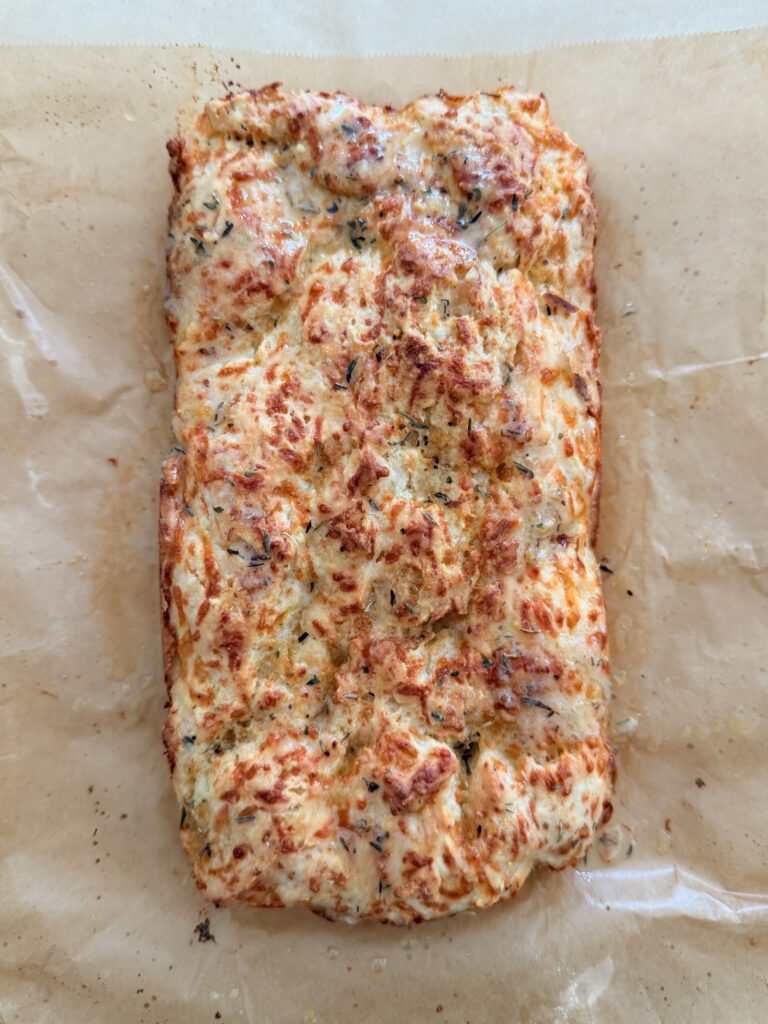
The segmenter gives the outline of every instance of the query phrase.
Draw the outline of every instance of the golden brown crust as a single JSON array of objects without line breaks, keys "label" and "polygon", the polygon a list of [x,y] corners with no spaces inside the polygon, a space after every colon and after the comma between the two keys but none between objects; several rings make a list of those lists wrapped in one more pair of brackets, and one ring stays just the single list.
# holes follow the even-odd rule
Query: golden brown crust
[{"label": "golden brown crust", "polygon": [[182,811],[182,834],[200,886],[219,902],[240,899],[263,907],[302,903],[331,917],[406,922],[485,905],[515,892],[537,862],[559,868],[578,861],[610,804],[613,763],[606,737],[609,683],[604,613],[594,553],[600,450],[599,334],[594,321],[594,211],[583,154],[551,123],[544,99],[505,89],[491,95],[427,97],[400,111],[364,106],[341,94],[293,93],[273,85],[209,104],[189,131],[169,144],[175,193],[170,215],[168,322],[178,371],[174,450],[165,464],[161,500],[161,571],[169,709],[164,738]]}]

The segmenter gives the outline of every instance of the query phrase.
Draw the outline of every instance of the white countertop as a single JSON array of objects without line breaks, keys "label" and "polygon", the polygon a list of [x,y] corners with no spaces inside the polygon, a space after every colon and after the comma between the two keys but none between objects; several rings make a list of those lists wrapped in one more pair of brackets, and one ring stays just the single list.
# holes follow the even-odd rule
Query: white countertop
[{"label": "white countertop", "polygon": [[333,0],[322,5],[315,0],[252,0],[238,7],[205,0],[131,0],[104,0],[103,4],[88,0],[6,0],[0,42],[22,44],[57,43],[74,44],[202,44],[214,47],[235,47],[263,53],[287,53],[319,56],[428,53],[441,54],[524,52],[549,46],[731,30],[768,24],[768,0],[729,0],[728,4],[695,0],[547,0],[546,4],[522,0],[439,0],[390,0],[386,5],[372,0]]}]

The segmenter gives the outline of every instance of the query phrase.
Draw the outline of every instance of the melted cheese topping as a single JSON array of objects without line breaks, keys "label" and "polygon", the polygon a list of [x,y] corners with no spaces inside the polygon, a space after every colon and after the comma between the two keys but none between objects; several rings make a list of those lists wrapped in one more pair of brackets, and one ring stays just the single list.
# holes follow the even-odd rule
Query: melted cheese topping
[{"label": "melted cheese topping", "polygon": [[537,862],[560,868],[578,861],[609,808],[613,763],[606,738],[609,677],[599,572],[592,549],[599,472],[599,337],[594,322],[594,214],[583,155],[550,121],[544,99],[514,92],[423,99],[400,111],[364,106],[343,95],[295,93],[275,86],[211,103],[185,135],[169,143],[176,193],[170,214],[168,319],[178,368],[174,446],[164,466],[161,519],[166,665],[170,702],[165,741],[182,810],[182,835],[199,884],[217,903],[237,899],[261,906],[306,905],[328,916],[402,923],[486,905],[515,892]]}]

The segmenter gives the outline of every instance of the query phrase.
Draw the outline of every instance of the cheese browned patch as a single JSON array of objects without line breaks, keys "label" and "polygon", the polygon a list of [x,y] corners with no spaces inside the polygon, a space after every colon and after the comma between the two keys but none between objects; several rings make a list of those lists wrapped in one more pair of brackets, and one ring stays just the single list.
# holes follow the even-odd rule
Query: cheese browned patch
[{"label": "cheese browned patch", "polygon": [[182,810],[181,833],[199,885],[216,902],[241,900],[260,906],[306,905],[330,917],[403,923],[486,905],[514,893],[537,863],[559,868],[578,862],[610,807],[613,762],[607,740],[609,678],[600,576],[593,549],[600,462],[599,335],[594,322],[594,212],[583,154],[551,123],[544,98],[515,92],[427,97],[399,111],[362,105],[346,96],[268,88],[211,102],[188,130],[169,144],[175,192],[170,219],[167,313],[177,367],[174,447],[164,465],[161,515],[162,577],[169,712],[164,737]]}]

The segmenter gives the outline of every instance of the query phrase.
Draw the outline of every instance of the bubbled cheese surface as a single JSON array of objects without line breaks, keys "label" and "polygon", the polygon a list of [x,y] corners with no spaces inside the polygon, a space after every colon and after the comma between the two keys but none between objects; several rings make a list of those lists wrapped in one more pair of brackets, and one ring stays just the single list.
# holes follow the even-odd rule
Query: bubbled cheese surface
[{"label": "bubbled cheese surface", "polygon": [[609,808],[613,763],[607,741],[608,665],[600,578],[592,548],[600,469],[599,335],[594,323],[594,213],[583,154],[550,121],[544,98],[514,92],[425,98],[400,111],[363,105],[345,96],[270,88],[213,101],[186,132],[169,144],[175,191],[169,230],[167,315],[178,369],[173,447],[164,465],[161,508],[161,564],[169,711],[164,738],[182,811],[181,833],[199,885],[216,902],[240,900],[261,906],[305,905],[330,917],[405,923],[486,905],[514,893],[537,863],[559,868],[577,862]]}]

